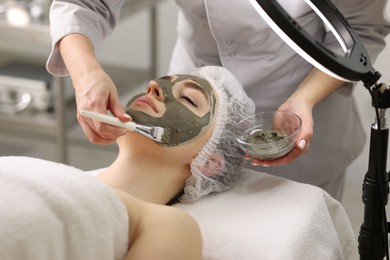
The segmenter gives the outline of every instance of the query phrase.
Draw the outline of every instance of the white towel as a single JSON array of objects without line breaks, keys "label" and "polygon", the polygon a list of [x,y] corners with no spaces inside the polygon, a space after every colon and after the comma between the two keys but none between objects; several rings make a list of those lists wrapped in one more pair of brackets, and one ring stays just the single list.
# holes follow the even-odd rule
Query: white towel
[{"label": "white towel", "polygon": [[21,157],[0,157],[0,260],[28,260],[52,260],[123,259],[128,247],[128,216],[125,208],[115,193],[94,178],[78,169],[65,165],[33,158]]},{"label": "white towel", "polygon": [[[87,176],[80,170],[64,165],[36,159],[21,157],[0,157],[0,259],[24,260],[65,259],[69,260],[88,259],[121,259],[126,252],[128,221],[126,211],[114,193],[91,177],[99,173],[101,169],[89,172],[91,175]],[[180,204],[174,205],[190,213],[200,225],[204,243],[203,260],[252,260],[263,259],[267,260],[322,259],[328,260],[348,259],[355,245],[354,233],[344,210],[340,204],[319,188],[244,169],[242,177],[237,185],[229,191],[210,195],[194,203]]]},{"label": "white towel", "polygon": [[230,190],[222,193],[212,194],[193,203],[183,203],[175,205],[191,214],[200,225],[204,244],[203,260],[255,260],[260,259],[271,260],[318,260],[332,260],[349,259],[355,244],[354,233],[348,218],[341,204],[332,198],[325,192],[319,188],[309,185],[298,183],[269,175],[249,170],[244,170],[242,177],[237,185]]}]

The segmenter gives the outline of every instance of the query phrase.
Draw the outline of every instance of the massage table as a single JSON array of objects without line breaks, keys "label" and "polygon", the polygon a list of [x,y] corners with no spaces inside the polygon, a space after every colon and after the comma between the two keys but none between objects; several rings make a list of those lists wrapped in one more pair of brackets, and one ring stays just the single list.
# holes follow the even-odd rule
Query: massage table
[{"label": "massage table", "polygon": [[[34,158],[13,156],[0,157],[0,259],[27,259],[31,260],[58,259],[70,260],[85,259],[122,259],[127,250],[128,217],[124,207],[114,192],[94,178],[102,169],[91,171],[85,171],[66,165]],[[251,170],[243,170],[242,175],[237,185],[224,193],[211,194],[193,203],[180,203],[173,205],[191,214],[200,225],[203,239],[203,260],[249,260],[264,259],[268,260],[339,259],[349,259],[355,245],[354,233],[348,218],[341,204],[317,187],[298,183]]]}]

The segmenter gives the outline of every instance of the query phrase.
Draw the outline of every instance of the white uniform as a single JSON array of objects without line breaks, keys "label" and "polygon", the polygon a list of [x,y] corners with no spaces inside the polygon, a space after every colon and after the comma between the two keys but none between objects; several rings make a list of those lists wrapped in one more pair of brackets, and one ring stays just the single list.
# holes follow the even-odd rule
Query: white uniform
[{"label": "white uniform", "polygon": [[[178,37],[171,61],[169,74],[187,72],[196,67],[207,65],[222,65],[231,71],[243,85],[249,96],[255,100],[257,112],[277,109],[293,92],[310,70],[313,67],[299,56],[274,33],[256,12],[248,1],[238,0],[175,0],[180,8],[178,22]],[[287,166],[266,168],[255,167],[259,170],[298,181],[322,187],[336,198],[341,199],[346,167],[362,152],[366,139],[354,100],[351,95],[352,85],[348,84],[318,104],[313,110],[314,126],[314,133],[309,152]],[[90,4],[91,1],[60,1],[54,0],[51,11],[51,28],[53,40],[53,51],[48,61],[48,70],[54,74],[62,75],[67,73],[58,51],[55,47],[55,43],[66,34],[77,32],[87,35],[97,48],[114,27],[123,1],[98,1],[94,4]],[[333,0],[334,4],[338,7],[365,43],[373,61],[385,45],[384,38],[390,30],[390,24],[385,19],[383,13],[386,0]],[[331,33],[327,33],[320,19],[303,1],[280,0],[278,1],[303,28],[333,50],[340,49],[339,45]]]}]

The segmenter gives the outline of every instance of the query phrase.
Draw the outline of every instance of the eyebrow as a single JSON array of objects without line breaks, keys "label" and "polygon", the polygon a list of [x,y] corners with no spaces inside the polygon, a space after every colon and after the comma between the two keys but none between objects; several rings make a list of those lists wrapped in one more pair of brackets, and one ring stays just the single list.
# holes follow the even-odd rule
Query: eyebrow
[{"label": "eyebrow", "polygon": [[188,80],[190,81],[185,81],[185,86],[188,87],[195,89],[200,91],[207,100],[209,103],[210,101],[209,97],[207,93],[201,85],[192,80]]},{"label": "eyebrow", "polygon": [[172,81],[176,79],[177,77],[169,75],[167,75],[165,76],[158,78],[160,79]]}]

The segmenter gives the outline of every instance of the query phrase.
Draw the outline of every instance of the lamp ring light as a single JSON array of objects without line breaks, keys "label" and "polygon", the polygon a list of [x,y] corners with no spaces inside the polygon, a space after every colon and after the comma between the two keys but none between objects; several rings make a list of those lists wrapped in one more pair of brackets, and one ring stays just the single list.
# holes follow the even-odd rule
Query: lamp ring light
[{"label": "lamp ring light", "polygon": [[320,17],[336,37],[344,51],[344,57],[330,50],[317,41],[296,23],[280,5],[276,0],[249,0],[255,9],[266,22],[283,40],[299,54],[314,66],[331,76],[344,81],[353,82],[362,81],[367,86],[372,86],[382,75],[373,68],[367,51],[360,39],[343,16],[333,4],[327,0],[304,0]]}]

